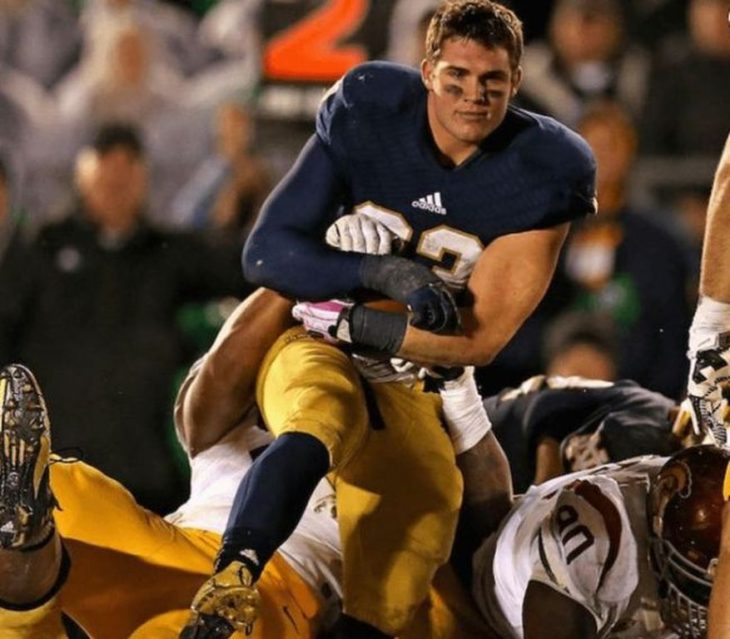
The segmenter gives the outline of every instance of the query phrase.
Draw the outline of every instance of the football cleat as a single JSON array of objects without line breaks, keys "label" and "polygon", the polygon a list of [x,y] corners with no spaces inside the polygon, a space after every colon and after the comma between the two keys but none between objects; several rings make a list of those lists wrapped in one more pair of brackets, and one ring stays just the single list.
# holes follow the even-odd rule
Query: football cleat
[{"label": "football cleat", "polygon": [[260,604],[260,597],[251,573],[245,565],[238,561],[234,561],[226,567],[209,578],[198,591],[191,606],[191,616],[181,634],[179,639],[227,639],[236,631],[240,631],[248,635],[252,633],[254,623],[258,615]]},{"label": "football cleat", "polygon": [[32,373],[23,366],[15,364],[0,368],[0,549],[21,549],[30,547],[48,538],[53,526],[52,511],[55,502],[50,489],[48,468],[50,448],[50,425],[45,402],[39,386]]}]

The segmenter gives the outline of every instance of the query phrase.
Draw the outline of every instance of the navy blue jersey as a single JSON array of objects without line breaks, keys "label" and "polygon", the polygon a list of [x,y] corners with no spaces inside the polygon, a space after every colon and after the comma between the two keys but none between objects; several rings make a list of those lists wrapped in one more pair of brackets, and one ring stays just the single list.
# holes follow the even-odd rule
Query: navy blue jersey
[{"label": "navy blue jersey", "polygon": [[[427,92],[418,73],[409,68],[380,61],[359,66],[346,75],[324,100],[317,118],[317,135],[323,141],[345,181],[353,209],[376,216],[409,242],[415,256],[449,269],[453,284],[463,284],[481,250],[497,236],[556,225],[596,211],[593,155],[583,139],[553,119],[510,107],[502,125],[485,140],[479,151],[465,163],[450,169],[439,162],[428,130],[426,107]],[[470,264],[455,264],[456,259]]]},{"label": "navy blue jersey", "polygon": [[316,135],[304,148],[298,162],[265,205],[259,223],[249,239],[244,255],[244,272],[251,281],[303,299],[320,299],[346,294],[360,286],[359,273],[360,255],[339,253],[323,245],[324,231],[337,215],[354,211],[375,217],[405,241],[405,256],[423,261],[456,290],[465,285],[482,250],[496,237],[559,224],[595,212],[595,163],[590,149],[578,135],[551,119],[511,107],[503,123],[485,139],[477,153],[459,166],[449,168],[441,164],[427,124],[427,92],[416,70],[388,63],[372,62],[353,68],[324,98],[317,117]]},{"label": "navy blue jersey", "polygon": [[647,454],[667,455],[673,453],[677,445],[669,436],[671,430],[670,411],[676,404],[661,394],[648,390],[629,380],[623,380],[613,383],[587,379],[537,376],[529,379],[519,388],[506,390],[485,400],[484,405],[492,423],[495,435],[502,445],[509,459],[516,492],[524,492],[534,479],[536,446],[540,438],[548,436],[560,442],[570,435],[590,433],[602,427],[602,441],[612,461],[619,461],[630,457]]}]

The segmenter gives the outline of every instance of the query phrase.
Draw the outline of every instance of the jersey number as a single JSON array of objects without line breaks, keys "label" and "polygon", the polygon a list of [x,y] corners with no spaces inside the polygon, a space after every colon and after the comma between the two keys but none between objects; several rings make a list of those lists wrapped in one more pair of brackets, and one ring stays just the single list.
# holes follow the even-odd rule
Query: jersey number
[{"label": "jersey number", "polygon": [[[416,253],[439,264],[433,267],[433,271],[451,287],[455,289],[462,289],[466,284],[477,260],[484,249],[482,241],[476,236],[466,233],[445,225],[439,225],[421,233],[416,249]],[[405,242],[410,242],[415,231],[402,214],[386,209],[371,202],[367,202],[356,207],[357,212],[369,216],[385,225],[398,237]],[[452,264],[449,267],[443,264],[448,261]]]},{"label": "jersey number", "polygon": [[[561,542],[567,553],[566,560],[568,565],[593,545],[595,540],[593,535],[585,525],[578,523],[578,513],[571,505],[563,505],[557,510],[556,521]],[[573,547],[568,551],[569,545]]]},{"label": "jersey number", "polygon": [[354,33],[369,12],[371,0],[329,0],[324,6],[308,15],[305,19],[271,40],[267,45],[264,54],[265,75],[270,79],[321,82],[331,82],[336,80],[354,66],[368,60],[368,53],[365,47],[357,45],[338,45],[339,41],[345,39]]}]

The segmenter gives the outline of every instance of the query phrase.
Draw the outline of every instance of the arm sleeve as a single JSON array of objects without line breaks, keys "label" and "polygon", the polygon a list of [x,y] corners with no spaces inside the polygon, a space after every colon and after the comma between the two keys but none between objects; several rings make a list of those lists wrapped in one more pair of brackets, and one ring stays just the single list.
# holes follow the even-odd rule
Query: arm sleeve
[{"label": "arm sleeve", "polygon": [[265,203],[258,222],[247,241],[243,253],[243,269],[245,277],[252,283],[272,289],[289,296],[313,301],[342,296],[361,286],[360,270],[362,254],[340,252],[327,246],[324,239],[326,229],[346,202],[346,183],[319,136],[313,136],[304,147],[295,165]]}]

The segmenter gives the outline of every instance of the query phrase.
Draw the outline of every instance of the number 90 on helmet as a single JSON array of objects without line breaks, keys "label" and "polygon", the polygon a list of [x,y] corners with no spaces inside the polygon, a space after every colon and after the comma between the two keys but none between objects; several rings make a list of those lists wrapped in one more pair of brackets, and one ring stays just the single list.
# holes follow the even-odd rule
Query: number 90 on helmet
[{"label": "number 90 on helmet", "polygon": [[707,635],[707,609],[720,547],[723,508],[729,479],[730,450],[709,445],[689,448],[674,455],[665,463],[652,483],[648,498],[651,564],[658,582],[662,618],[665,624],[682,638],[701,639]]}]

